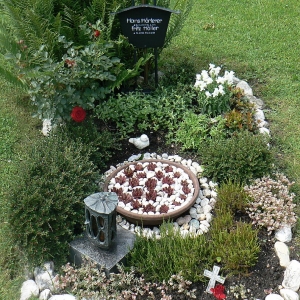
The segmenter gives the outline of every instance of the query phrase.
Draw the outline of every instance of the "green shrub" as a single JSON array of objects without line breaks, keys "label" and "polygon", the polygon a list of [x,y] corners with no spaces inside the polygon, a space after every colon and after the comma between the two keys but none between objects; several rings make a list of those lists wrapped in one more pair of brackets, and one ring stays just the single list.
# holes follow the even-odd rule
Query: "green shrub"
[{"label": "green shrub", "polygon": [[255,178],[259,178],[270,172],[272,168],[272,164],[274,160],[273,153],[268,147],[267,143],[269,138],[265,135],[261,134],[254,135],[246,131],[242,131],[228,139],[213,139],[204,144],[199,147],[199,152],[204,168],[204,174],[219,183],[230,180],[243,183]]},{"label": "green shrub", "polygon": [[116,150],[120,150],[118,142],[117,142],[120,137],[118,135],[106,130],[98,130],[97,125],[92,117],[87,117],[83,122],[79,123],[72,121],[65,123],[65,126],[61,127],[60,130],[63,130],[69,139],[75,142],[83,143],[88,147],[91,152],[90,158],[93,163],[101,170],[106,167],[106,163],[110,160]]},{"label": "green shrub", "polygon": [[115,97],[110,97],[107,101],[100,103],[96,110],[96,114],[99,119],[112,125],[116,126],[122,136],[125,137],[135,131],[143,131],[148,129],[156,131],[161,130],[171,132],[178,129],[179,122],[183,119],[184,112],[191,106],[192,99],[188,95],[182,95],[175,89],[170,89],[160,88],[152,94],[145,94],[139,91],[126,94],[119,94]]},{"label": "green shrub", "polygon": [[249,268],[257,263],[258,255],[260,250],[257,235],[259,230],[254,230],[251,224],[235,221],[235,213],[239,211],[245,212],[250,198],[240,183],[229,181],[220,185],[217,192],[218,193],[217,200],[214,210],[215,214],[209,234],[213,248],[212,255],[213,259],[221,263],[223,268],[232,273],[242,273],[247,272]]},{"label": "green shrub", "polygon": [[50,259],[60,263],[65,261],[68,251],[68,244],[75,235],[82,232],[84,221],[84,204],[83,199],[97,190],[97,181],[98,175],[93,164],[90,160],[91,149],[79,140],[71,141],[64,132],[58,129],[48,138],[41,139],[33,146],[28,159],[20,164],[16,181],[9,196],[10,210],[9,220],[13,237],[15,241],[28,258],[35,263],[40,263]]},{"label": "green shrub", "polygon": [[173,223],[165,223],[160,227],[161,233],[161,239],[148,239],[138,235],[133,249],[130,253],[129,260],[130,265],[135,266],[140,273],[144,274],[146,279],[162,281],[163,280],[168,280],[172,274],[176,274],[181,271],[182,276],[187,280],[195,281],[204,279],[203,275],[204,269],[210,265],[211,248],[209,243],[205,236],[201,235],[196,237],[182,237],[179,231],[175,229]]},{"label": "green shrub", "polygon": [[247,272],[248,269],[256,264],[258,259],[258,255],[260,251],[260,249],[257,235],[259,230],[253,230],[251,224],[241,222],[237,222],[230,228],[226,230],[221,231],[217,230],[212,230],[211,237],[212,237],[213,257],[221,262],[224,269],[229,271],[233,273],[242,273]]},{"label": "green shrub", "polygon": [[245,212],[245,210],[249,203],[250,199],[250,197],[244,189],[244,187],[239,183],[237,183],[230,181],[220,185],[217,189],[217,201],[215,206],[215,210],[223,210],[221,209],[228,210],[233,212],[242,211],[240,212]]},{"label": "green shrub", "polygon": [[[122,82],[139,74],[140,66],[148,60],[150,56],[145,59],[142,58],[137,62],[132,70],[126,69],[120,59],[115,56],[114,49],[114,43],[107,41],[100,36],[96,40],[93,36],[92,29],[86,26],[81,26],[81,29],[86,36],[90,37],[90,41],[84,46],[74,46],[72,41],[67,41],[64,36],[59,36],[59,41],[63,44],[66,49],[62,57],[58,62],[49,57],[45,44],[34,54],[40,58],[40,66],[33,69],[29,67],[28,69],[20,68],[20,75],[29,88],[29,94],[33,104],[37,109],[36,115],[41,119],[47,119],[56,120],[61,119],[66,120],[70,120],[70,115],[72,110],[75,106],[79,106],[86,110],[92,110],[99,101],[103,101],[115,88],[119,88]],[[25,61],[19,62],[26,64],[26,53],[24,53]]]},{"label": "green shrub", "polygon": [[183,115],[183,120],[180,124],[178,129],[175,134],[175,141],[182,145],[182,150],[191,149],[195,150],[199,148],[204,141],[213,137],[218,138],[225,138],[226,134],[224,126],[225,126],[225,121],[221,115],[213,119],[207,116],[202,114],[198,115],[192,112],[193,111],[189,111]]}]

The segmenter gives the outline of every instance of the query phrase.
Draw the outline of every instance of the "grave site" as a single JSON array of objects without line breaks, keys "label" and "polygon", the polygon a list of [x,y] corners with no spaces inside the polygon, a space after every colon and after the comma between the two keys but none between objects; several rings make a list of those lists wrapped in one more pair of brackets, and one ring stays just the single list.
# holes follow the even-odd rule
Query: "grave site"
[{"label": "grave site", "polygon": [[118,3],[104,0],[71,1],[37,0],[2,0],[0,6],[0,81],[1,85],[0,128],[0,300],[140,300],[144,299],[179,300],[199,299],[258,300],[299,300],[300,287],[299,188],[300,163],[299,106],[299,50],[298,33],[300,8],[297,1],[243,0],[239,1],[167,0],[125,0]]}]

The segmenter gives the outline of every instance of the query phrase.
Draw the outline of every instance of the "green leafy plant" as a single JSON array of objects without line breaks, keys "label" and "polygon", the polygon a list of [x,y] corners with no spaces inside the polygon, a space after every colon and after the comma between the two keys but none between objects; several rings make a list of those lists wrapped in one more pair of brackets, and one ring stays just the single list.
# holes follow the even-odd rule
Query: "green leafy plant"
[{"label": "green leafy plant", "polygon": [[202,114],[198,115],[191,111],[187,111],[183,117],[183,121],[179,124],[179,128],[175,134],[175,141],[182,145],[182,150],[191,149],[197,150],[203,142],[213,137],[216,138],[223,138],[226,136],[225,127],[225,121],[221,115],[217,117],[212,119],[206,115]]},{"label": "green leafy plant", "polygon": [[255,135],[246,131],[243,131],[236,134],[229,139],[211,139],[208,143],[203,143],[199,149],[199,154],[202,160],[205,175],[220,183],[230,180],[242,183],[248,182],[252,179],[258,178],[270,173],[272,169],[272,165],[274,161],[274,157],[272,152],[268,147],[267,143],[269,138],[266,135],[260,134]]},{"label": "green leafy plant", "polygon": [[111,40],[111,35],[112,25],[115,15],[110,13],[117,10],[122,4],[125,8],[130,0],[119,3],[108,1],[99,0],[83,1],[75,1],[64,0],[60,1],[52,0],[1,0],[1,13],[6,17],[3,17],[0,29],[1,51],[2,54],[6,52],[15,54],[18,48],[16,42],[22,40],[28,49],[29,61],[34,58],[34,54],[42,45],[46,45],[47,50],[51,59],[58,60],[63,54],[63,47],[58,42],[58,36],[65,36],[67,40],[73,40],[76,46],[81,45],[86,45],[87,39],[80,30],[80,25],[87,23],[94,24],[101,17],[101,23],[96,26],[92,27],[94,31],[99,30],[106,40]]},{"label": "green leafy plant", "polygon": [[[122,62],[126,64],[126,68],[129,68],[136,63],[132,60],[135,50],[122,36],[118,18],[116,18],[114,12],[128,7],[132,4],[130,0],[115,1],[101,0],[74,1],[64,0],[60,1],[52,0],[2,0],[0,10],[4,16],[0,25],[0,52],[2,56],[6,53],[19,54],[17,41],[23,41],[26,46],[27,52],[27,58],[31,65],[36,65],[40,62],[35,58],[35,53],[44,45],[49,56],[55,61],[59,61],[64,52],[63,46],[58,44],[58,36],[65,36],[67,40],[73,40],[75,46],[86,46],[88,42],[80,29],[81,24],[95,24],[97,20],[101,19],[97,26],[92,26],[93,32],[96,36],[100,32],[103,37],[108,41],[113,40],[117,42],[115,49],[117,50]],[[170,21],[164,45],[160,50],[168,46],[173,38],[178,35],[189,13],[194,0],[180,0],[173,3],[169,1],[161,0],[157,4],[168,8],[181,10],[181,14],[173,14]],[[19,84],[18,78],[16,73],[8,68],[2,66],[0,69],[0,74],[15,84]],[[139,57],[145,57],[143,52],[139,51]],[[149,50],[149,54],[153,53]]]},{"label": "green leafy plant", "polygon": [[8,197],[8,201],[10,205],[9,222],[13,238],[15,242],[25,254],[31,262],[40,263],[49,260],[54,260],[60,263],[65,261],[68,251],[68,244],[76,234],[82,233],[84,220],[83,212],[84,208],[83,199],[97,190],[97,180],[99,176],[94,165],[90,160],[91,151],[90,146],[82,143],[79,138],[75,141],[70,140],[64,132],[57,129],[52,136],[37,141],[33,146],[28,159],[20,164],[15,180],[19,183],[14,185]]},{"label": "green leafy plant", "polygon": [[91,43],[87,46],[82,48],[76,48],[72,46],[72,42],[67,42],[64,37],[60,37],[60,41],[66,46],[66,53],[60,62],[54,62],[48,55],[43,46],[36,54],[44,63],[32,70],[20,69],[23,80],[29,83],[29,94],[33,103],[37,108],[37,116],[42,119],[50,119],[56,121],[60,119],[69,120],[72,109],[76,106],[81,107],[86,110],[92,110],[98,102],[102,100],[116,88],[120,86],[123,81],[138,74],[140,65],[146,61],[141,58],[133,71],[125,69],[119,58],[115,57],[113,51],[113,44],[100,39]]},{"label": "green leafy plant", "polygon": [[149,239],[138,235],[134,247],[129,256],[129,263],[137,268],[138,271],[144,274],[147,279],[154,280],[168,280],[172,274],[182,271],[182,275],[185,279],[193,281],[202,280],[204,279],[203,274],[204,270],[211,261],[210,258],[211,249],[208,241],[204,235],[193,237],[191,236],[183,237],[178,230],[175,229],[173,223],[165,223],[160,227],[161,233],[161,238],[157,240],[154,238]]},{"label": "green leafy plant", "polygon": [[177,123],[183,119],[184,112],[191,106],[191,98],[187,95],[182,95],[175,89],[166,89],[162,87],[151,94],[145,94],[139,91],[126,94],[118,94],[99,104],[95,110],[97,117],[101,120],[116,127],[123,137],[127,136],[132,132],[136,130],[141,131],[148,129],[156,131],[161,130],[171,133],[177,130],[179,123]]}]

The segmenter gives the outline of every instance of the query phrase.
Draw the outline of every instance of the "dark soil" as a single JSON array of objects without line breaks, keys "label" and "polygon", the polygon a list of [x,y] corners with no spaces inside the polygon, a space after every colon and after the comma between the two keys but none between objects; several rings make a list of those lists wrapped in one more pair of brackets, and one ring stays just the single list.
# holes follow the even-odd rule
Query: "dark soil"
[{"label": "dark soil", "polygon": [[[229,293],[230,287],[239,285],[243,285],[246,290],[246,298],[242,299],[255,300],[261,300],[265,298],[267,294],[271,292],[279,294],[279,286],[282,284],[284,272],[284,268],[280,266],[279,261],[274,250],[274,244],[276,241],[273,234],[268,236],[266,231],[261,230],[259,235],[261,250],[257,264],[246,274],[237,276],[238,275],[227,276],[225,283],[226,299],[230,300],[243,298],[235,298],[232,293]],[[114,166],[128,159],[131,155],[140,153],[142,154],[147,152],[161,154],[166,153],[169,155],[177,154],[187,159],[189,158],[200,163],[199,159],[195,153],[181,152],[179,146],[174,144],[168,145],[165,140],[164,135],[161,133],[146,132],[150,140],[150,144],[147,148],[140,150],[126,140],[123,141],[119,152],[118,150],[106,166],[108,170],[110,166]],[[208,281],[205,283],[200,282],[196,283],[193,283],[191,288],[196,290],[197,299],[206,300],[216,299],[214,296],[205,292]],[[290,260],[294,259],[299,260],[299,246],[295,244],[295,240],[288,244],[290,251]],[[189,297],[176,293],[167,292],[172,295],[172,300],[190,299]],[[156,291],[157,299],[161,299],[160,292]],[[140,132],[131,136],[136,137],[140,136]],[[148,299],[147,295],[137,299]]]}]

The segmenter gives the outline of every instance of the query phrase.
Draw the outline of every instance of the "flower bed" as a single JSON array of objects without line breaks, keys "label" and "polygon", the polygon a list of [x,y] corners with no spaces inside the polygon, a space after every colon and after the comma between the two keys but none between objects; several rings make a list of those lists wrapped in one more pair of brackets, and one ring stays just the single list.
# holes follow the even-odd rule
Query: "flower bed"
[{"label": "flower bed", "polygon": [[165,220],[172,219],[179,216],[190,208],[194,204],[199,193],[199,185],[197,177],[187,168],[177,163],[164,160],[158,160],[152,159],[133,162],[120,167],[109,175],[105,183],[104,190],[107,191],[116,192],[119,198],[119,203],[116,211],[127,218],[130,222],[146,225],[156,225],[160,224]]}]

